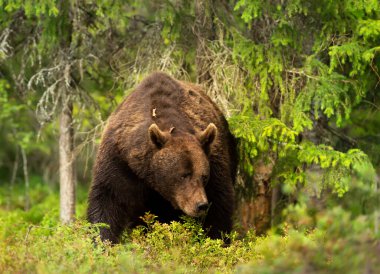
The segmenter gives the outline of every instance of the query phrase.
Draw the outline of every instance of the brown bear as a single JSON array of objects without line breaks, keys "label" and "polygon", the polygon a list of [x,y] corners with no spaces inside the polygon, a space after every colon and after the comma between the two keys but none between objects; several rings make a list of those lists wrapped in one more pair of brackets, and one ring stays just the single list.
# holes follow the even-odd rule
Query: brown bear
[{"label": "brown bear", "polygon": [[175,80],[166,74],[157,72],[150,75],[122,102],[109,118],[97,155],[91,190],[89,195],[88,218],[91,223],[106,223],[110,228],[100,228],[101,239],[117,243],[121,234],[125,228],[132,228],[140,223],[140,218],[146,211],[156,215],[161,223],[176,220],[184,214],[195,217],[203,216],[203,227],[211,238],[221,238],[223,233],[230,233],[232,226],[232,216],[234,208],[234,193],[233,184],[236,173],[236,154],[235,141],[228,128],[228,124],[222,113],[206,94],[197,86]]}]

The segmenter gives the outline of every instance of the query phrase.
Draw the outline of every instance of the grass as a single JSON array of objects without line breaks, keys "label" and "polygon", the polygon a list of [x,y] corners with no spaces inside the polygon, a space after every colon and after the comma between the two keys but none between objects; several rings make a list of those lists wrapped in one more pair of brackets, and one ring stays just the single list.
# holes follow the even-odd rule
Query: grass
[{"label": "grass", "polygon": [[58,192],[36,184],[31,191],[32,208],[27,212],[22,209],[22,191],[15,189],[12,202],[13,208],[6,210],[6,190],[0,187],[0,273],[236,273],[358,273],[362,272],[380,273],[380,252],[379,235],[375,235],[371,226],[370,218],[362,216],[353,219],[349,213],[339,207],[318,214],[316,226],[311,229],[302,229],[295,224],[285,223],[263,237],[256,237],[253,230],[240,239],[236,233],[231,234],[231,244],[224,248],[222,241],[205,237],[200,225],[190,218],[184,218],[184,222],[173,222],[169,224],[160,224],[150,215],[145,216],[147,225],[125,233],[122,243],[114,246],[104,244],[99,241],[97,228],[89,225],[84,219],[86,203],[86,191],[82,189],[78,196],[78,220],[69,225],[61,225],[58,220]]}]

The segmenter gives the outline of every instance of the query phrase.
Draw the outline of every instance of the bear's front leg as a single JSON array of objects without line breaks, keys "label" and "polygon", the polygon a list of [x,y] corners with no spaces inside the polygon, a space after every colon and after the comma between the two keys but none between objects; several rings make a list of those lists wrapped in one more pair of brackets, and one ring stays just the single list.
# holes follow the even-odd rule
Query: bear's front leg
[{"label": "bear's front leg", "polygon": [[112,150],[112,142],[101,146],[94,170],[94,176],[93,181],[89,195],[88,203],[88,220],[92,223],[104,223],[110,226],[109,228],[100,228],[100,236],[103,241],[108,240],[113,243],[118,243],[120,236],[126,227],[131,228],[139,221],[138,217],[142,215],[144,211],[144,202],[145,184],[137,178],[126,163],[119,157],[113,156],[116,152]]},{"label": "bear's front leg", "polygon": [[[219,180],[215,179],[207,185],[206,190],[207,196],[210,202],[210,206],[203,226],[209,237],[213,239],[223,239],[223,234],[227,234],[231,232],[233,224],[233,215],[235,202],[234,199],[234,190],[232,185],[225,176],[223,180],[225,184],[220,184]],[[229,241],[225,239],[225,242],[228,243]]]},{"label": "bear's front leg", "polygon": [[104,223],[110,226],[108,228],[104,227],[100,228],[100,235],[102,242],[107,240],[114,244],[119,242],[120,236],[125,228],[127,221],[128,216],[126,215],[126,211],[123,205],[118,202],[116,197],[109,191],[105,190],[100,187],[94,187],[91,191],[89,199],[88,214],[88,220],[92,223]]}]

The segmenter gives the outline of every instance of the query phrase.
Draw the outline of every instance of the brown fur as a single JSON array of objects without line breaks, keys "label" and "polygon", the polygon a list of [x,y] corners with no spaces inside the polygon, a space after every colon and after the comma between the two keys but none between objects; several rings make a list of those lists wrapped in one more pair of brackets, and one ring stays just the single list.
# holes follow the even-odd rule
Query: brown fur
[{"label": "brown fur", "polygon": [[175,80],[163,73],[154,73],[145,79],[120,105],[110,117],[102,138],[94,169],[94,177],[89,198],[88,219],[93,223],[108,223],[111,229],[101,229],[101,239],[117,243],[120,235],[125,228],[131,228],[140,223],[138,218],[148,211],[158,216],[161,221],[166,222],[177,219],[183,212],[191,216],[201,216],[201,205],[210,204],[204,223],[204,227],[211,238],[220,238],[222,232],[231,232],[234,200],[233,182],[236,174],[236,154],[234,140],[228,129],[227,123],[222,113],[206,94],[197,86]]}]

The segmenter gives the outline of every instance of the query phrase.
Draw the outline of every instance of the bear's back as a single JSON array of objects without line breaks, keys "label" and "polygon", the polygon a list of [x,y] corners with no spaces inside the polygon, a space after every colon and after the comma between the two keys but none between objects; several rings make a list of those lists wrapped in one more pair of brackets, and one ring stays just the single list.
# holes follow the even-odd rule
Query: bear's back
[{"label": "bear's back", "polygon": [[127,128],[131,131],[135,130],[139,127],[146,129],[153,123],[157,124],[161,130],[168,130],[172,127],[192,133],[203,130],[210,123],[214,123],[217,127],[221,129],[225,127],[224,118],[222,113],[200,87],[186,82],[179,82],[163,72],[157,72],[150,75],[142,81],[128,97],[124,100],[110,117],[110,121],[120,127]]},{"label": "bear's back", "polygon": [[201,87],[190,83],[178,81],[166,74],[161,72],[157,72],[146,77],[124,101],[119,106],[110,117],[108,123],[104,139],[110,139],[118,147],[120,152],[127,157],[128,162],[135,161],[135,159],[146,159],[150,152],[150,144],[148,136],[148,127],[154,123],[163,131],[168,131],[172,128],[177,129],[173,132],[186,132],[192,134],[202,131],[211,123],[215,124],[218,130],[217,138],[215,142],[211,153],[217,154],[224,159],[229,159],[230,165],[234,165],[232,168],[232,173],[236,173],[236,162],[235,143],[234,139],[229,131],[227,122],[223,114],[216,105],[203,91]]}]

